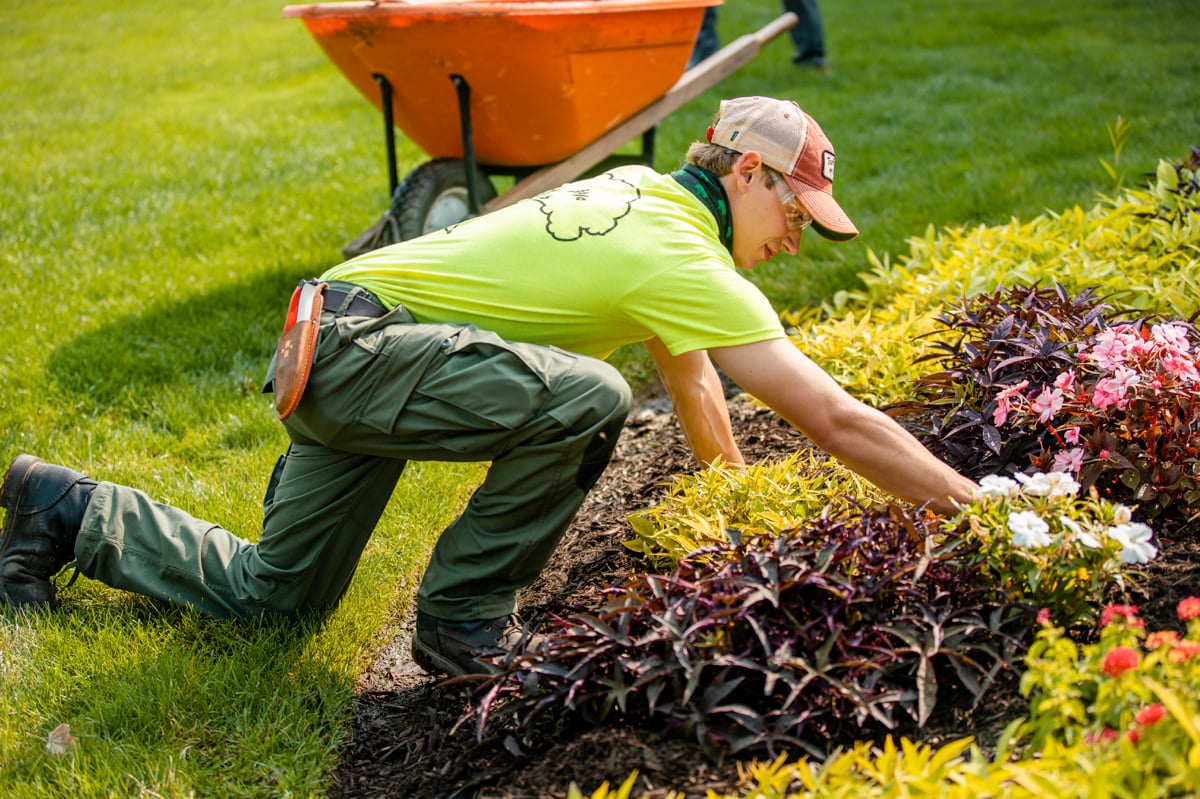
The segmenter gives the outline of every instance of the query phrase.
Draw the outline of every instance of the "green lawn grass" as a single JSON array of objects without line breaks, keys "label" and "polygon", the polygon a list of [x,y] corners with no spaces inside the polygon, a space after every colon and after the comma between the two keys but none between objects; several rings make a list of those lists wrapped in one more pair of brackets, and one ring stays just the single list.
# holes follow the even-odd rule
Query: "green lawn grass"
[{"label": "green lawn grass", "polygon": [[[128,483],[254,539],[266,476],[286,440],[258,389],[291,286],[337,262],[342,247],[387,205],[387,179],[380,118],[328,62],[297,21],[280,19],[281,3],[220,0],[200,5],[107,0],[0,5],[0,265],[6,304],[0,353],[0,462],[22,451],[85,468],[99,478]],[[1193,42],[1200,9],[1192,0],[1066,0],[1037,7],[945,0],[915,4],[867,0],[824,6],[832,78],[793,68],[786,36],[772,43],[751,64],[662,122],[657,167],[670,169],[705,128],[720,96],[756,93],[793,97],[818,118],[838,149],[837,196],[864,233],[840,246],[806,236],[801,255],[752,275],[782,309],[817,303],[852,285],[873,253],[898,253],[928,225],[996,223],[1082,203],[1113,187],[1099,162],[1115,158],[1106,129],[1124,116],[1132,129],[1119,163],[1130,180],[1200,140],[1200,55]],[[321,625],[213,622],[82,580],[64,592],[64,611],[27,617],[0,611],[0,794],[7,796],[321,796],[343,740],[356,678],[409,602],[435,532],[462,506],[480,473],[479,467],[432,464],[410,467],[341,608]],[[722,40],[762,27],[779,12],[776,5],[740,3],[721,9]],[[72,756],[56,757],[45,751],[46,735],[68,722],[80,742]],[[618,362],[639,385],[646,379],[646,359],[622,352]],[[426,157],[400,137],[402,175]]]}]

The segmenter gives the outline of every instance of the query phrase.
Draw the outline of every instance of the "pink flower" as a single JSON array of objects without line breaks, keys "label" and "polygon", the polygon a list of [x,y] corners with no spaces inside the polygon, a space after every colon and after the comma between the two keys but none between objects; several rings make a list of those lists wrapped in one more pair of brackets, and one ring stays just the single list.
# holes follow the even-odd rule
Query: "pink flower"
[{"label": "pink flower", "polygon": [[1057,376],[1053,383],[1054,387],[1058,389],[1065,394],[1070,392],[1074,389],[1075,374],[1074,370],[1068,369]]},{"label": "pink flower", "polygon": [[1173,662],[1180,663],[1200,653],[1200,642],[1185,640],[1179,642],[1174,646],[1169,654],[1169,659]]},{"label": "pink flower", "polygon": [[1167,352],[1172,354],[1185,355],[1190,352],[1191,346],[1187,336],[1186,327],[1175,322],[1167,323],[1153,325],[1151,329],[1151,339]]},{"label": "pink flower", "polygon": [[1194,360],[1187,356],[1175,354],[1169,354],[1162,358],[1163,369],[1170,375],[1188,383],[1200,382],[1200,373]]},{"label": "pink flower", "polygon": [[1082,466],[1084,454],[1083,448],[1077,447],[1068,450],[1064,450],[1055,454],[1052,469],[1057,472],[1069,472],[1074,473],[1079,472]]},{"label": "pink flower", "polygon": [[1043,608],[1039,610],[1036,619],[1037,623],[1043,626],[1051,624],[1051,616],[1049,608]]},{"label": "pink flower", "polygon": [[1072,444],[1078,443],[1080,435],[1080,427],[1074,426],[1063,431],[1063,437],[1066,442]]},{"label": "pink flower", "polygon": [[1111,378],[1103,378],[1097,382],[1093,395],[1093,405],[1100,410],[1114,404],[1120,408],[1124,408],[1126,393],[1132,388],[1140,383],[1142,377],[1136,372],[1129,369],[1117,368]]},{"label": "pink flower", "polygon": [[1097,382],[1093,392],[1092,401],[1094,407],[1101,410],[1110,406],[1115,405],[1122,399],[1123,393],[1119,391],[1119,388],[1111,378],[1103,378]]},{"label": "pink flower", "polygon": [[1107,653],[1103,659],[1101,671],[1111,677],[1116,678],[1129,670],[1137,668],[1140,660],[1137,651],[1130,647],[1116,647]]},{"label": "pink flower", "polygon": [[1052,390],[1044,389],[1031,401],[1031,410],[1038,415],[1038,421],[1043,424],[1047,424],[1063,406],[1063,391],[1056,388]]},{"label": "pink flower", "polygon": [[1115,618],[1122,618],[1137,621],[1138,606],[1133,605],[1109,604],[1103,609],[1100,622],[1101,627],[1108,626]]},{"label": "pink flower", "polygon": [[1092,359],[1102,368],[1113,370],[1124,365],[1127,346],[1128,336],[1122,333],[1119,328],[1110,328],[1097,334],[1091,353]]},{"label": "pink flower", "polygon": [[1165,708],[1160,704],[1156,703],[1152,703],[1141,709],[1135,717],[1135,722],[1140,725],[1147,726],[1154,724],[1163,719],[1166,715]]},{"label": "pink flower", "polygon": [[1021,396],[1021,392],[1029,385],[1028,380],[1024,380],[1019,383],[1003,390],[997,397],[997,406],[993,413],[993,423],[997,428],[1004,424],[1011,409],[1012,400],[1016,397]]},{"label": "pink flower", "polygon": [[1186,621],[1200,617],[1200,597],[1191,596],[1180,601],[1177,606],[1177,613],[1180,620]]}]

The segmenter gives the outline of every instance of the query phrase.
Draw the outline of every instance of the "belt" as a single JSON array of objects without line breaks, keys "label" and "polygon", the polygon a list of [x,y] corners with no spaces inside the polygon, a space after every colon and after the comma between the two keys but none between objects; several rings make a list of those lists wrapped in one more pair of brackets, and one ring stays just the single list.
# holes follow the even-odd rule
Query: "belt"
[{"label": "belt", "polygon": [[[354,297],[342,313],[344,316],[367,317],[376,318],[384,316],[390,311],[361,289]],[[331,287],[327,287],[324,292],[324,304],[325,310],[337,313],[351,292]]]}]

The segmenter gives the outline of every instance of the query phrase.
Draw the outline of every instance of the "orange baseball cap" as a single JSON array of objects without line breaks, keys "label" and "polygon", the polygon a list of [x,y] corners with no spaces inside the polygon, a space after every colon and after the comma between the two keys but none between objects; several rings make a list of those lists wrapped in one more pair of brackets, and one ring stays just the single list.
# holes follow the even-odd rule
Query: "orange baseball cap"
[{"label": "orange baseball cap", "polygon": [[765,164],[783,174],[789,186],[813,217],[813,227],[823,238],[839,241],[849,240],[858,234],[858,230],[833,197],[832,189],[835,160],[833,147],[815,120],[792,101],[755,96],[723,100],[706,137],[709,142],[739,152],[755,151],[761,155]]}]

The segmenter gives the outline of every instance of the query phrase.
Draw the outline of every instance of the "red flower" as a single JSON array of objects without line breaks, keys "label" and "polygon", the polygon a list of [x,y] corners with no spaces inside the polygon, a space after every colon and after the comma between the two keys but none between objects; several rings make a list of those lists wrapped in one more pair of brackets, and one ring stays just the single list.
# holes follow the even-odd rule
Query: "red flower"
[{"label": "red flower", "polygon": [[1102,666],[1102,672],[1114,678],[1118,677],[1122,674],[1131,669],[1137,668],[1139,661],[1138,653],[1130,647],[1116,647],[1105,655]]},{"label": "red flower", "polygon": [[1100,624],[1101,628],[1107,626],[1116,618],[1122,618],[1129,619],[1136,626],[1141,626],[1140,621],[1136,617],[1138,610],[1137,605],[1128,605],[1110,604],[1103,609]]},{"label": "red flower", "polygon": [[1165,708],[1160,704],[1156,703],[1152,703],[1141,709],[1135,717],[1135,722],[1140,725],[1144,726],[1148,726],[1156,723],[1164,718],[1166,714]]},{"label": "red flower", "polygon": [[1104,744],[1116,741],[1119,737],[1117,731],[1108,727],[1106,727],[1098,733],[1089,733],[1085,738],[1085,743],[1092,745]]},{"label": "red flower", "polygon": [[1050,624],[1051,618],[1050,610],[1047,608],[1043,608],[1038,612],[1036,620],[1038,624],[1044,626]]},{"label": "red flower", "polygon": [[1182,662],[1200,653],[1200,642],[1184,640],[1177,643],[1172,649],[1169,655],[1170,660],[1177,663]]},{"label": "red flower", "polygon": [[1200,597],[1193,596],[1180,601],[1177,607],[1177,613],[1179,618],[1185,621],[1200,617]]},{"label": "red flower", "polygon": [[1177,632],[1167,630],[1151,632],[1146,639],[1146,649],[1155,649],[1167,646],[1172,646],[1178,643],[1179,639]]}]

